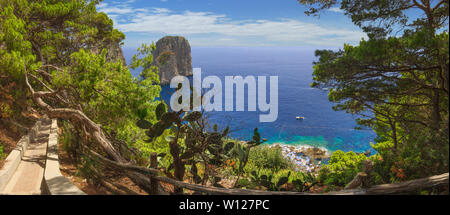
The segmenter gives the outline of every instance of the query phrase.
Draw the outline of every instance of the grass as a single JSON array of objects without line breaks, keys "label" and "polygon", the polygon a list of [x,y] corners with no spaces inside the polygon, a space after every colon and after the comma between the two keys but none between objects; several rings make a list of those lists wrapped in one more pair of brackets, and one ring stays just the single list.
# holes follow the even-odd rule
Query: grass
[{"label": "grass", "polygon": [[0,170],[3,166],[3,162],[6,157],[6,154],[4,152],[4,147],[2,142],[0,142]]},{"label": "grass", "polygon": [[6,154],[4,152],[3,145],[4,144],[0,142],[0,160],[3,160],[6,156]]}]

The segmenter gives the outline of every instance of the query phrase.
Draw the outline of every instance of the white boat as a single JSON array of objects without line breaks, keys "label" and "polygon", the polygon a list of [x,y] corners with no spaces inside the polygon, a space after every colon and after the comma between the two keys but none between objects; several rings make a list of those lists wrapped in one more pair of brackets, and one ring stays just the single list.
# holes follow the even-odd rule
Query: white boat
[{"label": "white boat", "polygon": [[297,116],[296,119],[300,119],[301,120],[305,119],[305,117]]}]

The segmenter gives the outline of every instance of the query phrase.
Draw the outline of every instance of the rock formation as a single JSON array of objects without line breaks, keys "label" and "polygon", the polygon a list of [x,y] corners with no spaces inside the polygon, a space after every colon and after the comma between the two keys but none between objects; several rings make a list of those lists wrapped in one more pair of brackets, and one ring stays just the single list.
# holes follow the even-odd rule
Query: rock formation
[{"label": "rock formation", "polygon": [[163,84],[169,84],[172,78],[178,75],[187,76],[192,76],[192,65],[191,48],[189,43],[184,37],[178,36],[166,36],[159,40],[156,44],[156,50],[153,51],[154,63],[159,69],[160,83]]},{"label": "rock formation", "polygon": [[107,51],[106,57],[107,61],[115,61],[120,60],[125,66],[126,64],[126,60],[124,56],[123,51],[121,47],[121,43],[119,42],[107,42],[103,44],[103,45],[100,49],[96,48],[91,49],[94,53],[99,54],[100,54],[103,49],[106,49]]},{"label": "rock formation", "polygon": [[123,53],[122,49],[119,43],[112,43],[108,48],[108,53],[107,57],[112,59],[116,59],[121,60],[126,66],[126,60]]}]

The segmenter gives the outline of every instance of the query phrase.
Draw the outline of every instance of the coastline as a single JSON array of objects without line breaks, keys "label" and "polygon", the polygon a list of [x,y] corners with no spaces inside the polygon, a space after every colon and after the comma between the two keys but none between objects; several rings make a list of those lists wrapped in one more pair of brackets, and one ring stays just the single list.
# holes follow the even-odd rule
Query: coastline
[{"label": "coastline", "polygon": [[304,172],[307,172],[311,173],[316,174],[320,168],[322,164],[327,162],[332,152],[323,147],[319,147],[303,144],[292,144],[274,143],[267,146],[270,148],[281,148],[283,156],[292,161],[293,161],[296,166],[297,170]]}]

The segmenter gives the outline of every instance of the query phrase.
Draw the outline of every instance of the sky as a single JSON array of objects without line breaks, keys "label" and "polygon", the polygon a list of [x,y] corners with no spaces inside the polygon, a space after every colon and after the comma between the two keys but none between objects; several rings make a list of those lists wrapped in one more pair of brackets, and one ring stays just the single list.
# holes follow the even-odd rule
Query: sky
[{"label": "sky", "polygon": [[350,18],[346,16],[339,8],[331,8],[319,17],[310,17],[304,14],[306,8],[298,3],[297,0],[129,0],[125,1],[105,0],[97,7],[99,11],[107,13],[114,22],[114,26],[126,34],[125,47],[137,47],[141,44],[155,42],[164,36],[170,35],[175,36],[185,36],[192,46],[297,46],[314,47],[318,46],[337,47],[342,47],[344,43],[357,44],[361,39],[366,37],[365,33],[351,22]]}]

